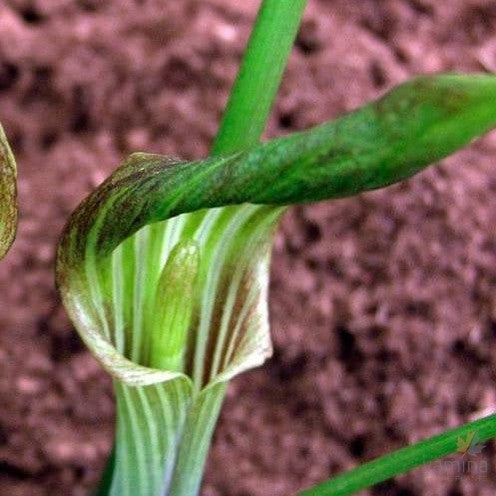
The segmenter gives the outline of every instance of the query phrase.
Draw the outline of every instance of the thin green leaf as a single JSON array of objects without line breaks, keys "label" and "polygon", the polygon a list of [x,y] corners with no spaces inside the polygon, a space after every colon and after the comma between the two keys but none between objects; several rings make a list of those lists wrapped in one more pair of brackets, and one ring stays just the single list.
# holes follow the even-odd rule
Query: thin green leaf
[{"label": "thin green leaf", "polygon": [[5,134],[0,124],[0,259],[4,257],[14,240],[16,232],[17,224],[16,183],[16,165],[14,157],[6,138]]},{"label": "thin green leaf", "polygon": [[[120,422],[111,494],[167,494],[171,487],[182,495],[198,485],[197,474],[182,474],[182,467],[192,463],[182,454],[201,447],[198,457],[204,456],[219,399],[227,381],[237,374],[262,363],[271,353],[267,311],[268,272],[272,235],[286,204],[342,197],[391,184],[411,176],[496,125],[496,78],[489,76],[448,76],[418,78],[396,89],[383,98],[333,122],[238,153],[189,162],[148,154],[134,154],[79,206],[71,218],[60,242],[56,277],[66,307],[81,336],[101,363],[121,383],[116,386]],[[168,332],[160,327],[169,325],[175,348],[163,357],[170,370],[154,369],[161,361],[155,350],[157,332]],[[165,273],[178,283],[176,296],[161,276]],[[183,248],[194,246],[194,258],[177,256]],[[122,467],[135,468],[132,482]],[[206,428],[198,432],[197,421]],[[189,299],[188,288],[195,287]],[[161,444],[151,443],[158,437]]]},{"label": "thin green leaf", "polygon": [[496,415],[492,415],[482,419],[472,422],[409,446],[369,462],[355,469],[340,475],[315,487],[302,492],[297,496],[347,496],[428,463],[457,452],[459,448],[460,438],[477,436],[479,444],[496,436]]}]

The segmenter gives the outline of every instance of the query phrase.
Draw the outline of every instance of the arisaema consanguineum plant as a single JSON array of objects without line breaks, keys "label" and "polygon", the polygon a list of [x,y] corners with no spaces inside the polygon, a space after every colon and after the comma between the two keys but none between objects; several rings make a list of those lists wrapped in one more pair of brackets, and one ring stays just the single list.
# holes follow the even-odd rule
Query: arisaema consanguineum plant
[{"label": "arisaema consanguineum plant", "polygon": [[[496,126],[496,77],[489,75],[449,75],[418,77],[357,110],[332,121],[299,133],[257,145],[258,130],[247,143],[238,125],[231,142],[215,146],[211,157],[193,161],[135,152],[76,209],[64,231],[58,251],[57,280],[66,309],[85,343],[114,379],[117,407],[117,429],[113,460],[99,494],[118,496],[190,496],[198,493],[204,461],[228,381],[240,373],[263,363],[271,352],[267,306],[268,275],[272,237],[282,214],[289,205],[350,196],[403,181]],[[265,16],[270,8],[294,9],[289,0],[267,0]],[[269,85],[276,89],[283,63]],[[250,75],[242,71],[239,79],[249,80]],[[298,1],[301,16],[305,1]],[[294,35],[287,35],[288,48]],[[271,103],[272,96],[260,101]],[[300,17],[293,18],[295,28]]]},{"label": "arisaema consanguineum plant", "polygon": [[0,260],[4,257],[14,240],[16,232],[17,222],[16,183],[16,163],[12,152],[7,140],[2,126],[0,124]]}]

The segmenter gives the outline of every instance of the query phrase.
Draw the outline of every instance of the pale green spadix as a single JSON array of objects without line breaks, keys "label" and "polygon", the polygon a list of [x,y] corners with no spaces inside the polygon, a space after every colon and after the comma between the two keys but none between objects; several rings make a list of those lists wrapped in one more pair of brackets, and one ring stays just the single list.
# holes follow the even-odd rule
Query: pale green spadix
[{"label": "pale green spadix", "polygon": [[0,259],[4,257],[14,240],[17,226],[16,182],[16,163],[12,152],[8,143],[2,126],[0,124]]},{"label": "pale green spadix", "polygon": [[66,307],[79,332],[95,356],[115,379],[118,407],[116,466],[109,493],[115,496],[197,495],[201,477],[201,470],[227,381],[238,373],[262,363],[271,353],[267,313],[268,270],[272,235],[286,205],[349,196],[404,180],[496,126],[496,77],[449,75],[413,79],[372,103],[337,120],[233,154],[189,162],[148,154],[134,154],[85,200],[73,214],[63,234],[58,253],[57,280]]},{"label": "pale green spadix", "polygon": [[150,354],[149,365],[155,368],[173,371],[184,371],[184,364],[187,334],[192,318],[196,282],[199,263],[199,250],[197,244],[194,240],[179,241],[172,250],[160,275],[157,286],[150,330]]}]

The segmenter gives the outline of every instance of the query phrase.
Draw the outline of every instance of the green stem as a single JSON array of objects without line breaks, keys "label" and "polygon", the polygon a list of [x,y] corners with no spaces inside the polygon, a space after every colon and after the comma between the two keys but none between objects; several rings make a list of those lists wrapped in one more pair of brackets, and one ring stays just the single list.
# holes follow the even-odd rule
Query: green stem
[{"label": "green stem", "polygon": [[282,78],[283,73],[300,24],[307,0],[264,0],[262,4],[251,36],[219,130],[212,149],[212,154],[222,154],[236,151],[252,146],[258,142],[263,132]]},{"label": "green stem", "polygon": [[112,447],[111,451],[106,463],[100,483],[95,496],[107,496],[110,492],[113,476],[115,465],[115,443]]},{"label": "green stem", "polygon": [[425,464],[457,452],[464,442],[475,434],[477,438],[477,442],[481,443],[496,436],[496,415],[492,415],[482,419],[469,423],[431,438],[406,447],[365,464],[338,476],[315,487],[302,492],[297,496],[346,496],[401,474]]}]

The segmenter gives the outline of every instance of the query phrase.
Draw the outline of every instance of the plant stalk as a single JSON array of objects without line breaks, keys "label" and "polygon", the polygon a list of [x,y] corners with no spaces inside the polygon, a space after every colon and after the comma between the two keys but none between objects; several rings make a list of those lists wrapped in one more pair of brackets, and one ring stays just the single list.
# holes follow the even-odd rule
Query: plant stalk
[{"label": "plant stalk", "polygon": [[221,125],[211,151],[211,155],[225,154],[247,148],[256,144],[262,135],[281,81],[286,64],[300,25],[307,0],[263,0],[237,78],[232,90]]}]

